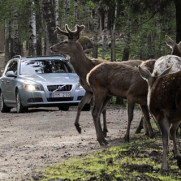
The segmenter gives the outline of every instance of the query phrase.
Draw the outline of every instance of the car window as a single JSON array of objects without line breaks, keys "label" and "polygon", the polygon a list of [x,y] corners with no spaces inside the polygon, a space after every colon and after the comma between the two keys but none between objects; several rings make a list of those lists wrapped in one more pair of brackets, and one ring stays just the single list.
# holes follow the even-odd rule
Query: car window
[{"label": "car window", "polygon": [[24,75],[28,75],[38,73],[36,74],[51,73],[73,73],[74,71],[67,61],[63,61],[56,59],[52,59],[50,60],[23,60],[21,63],[21,67],[20,74]]},{"label": "car window", "polygon": [[13,71],[15,74],[16,76],[17,72],[17,61],[14,61],[10,62],[7,68],[5,73],[9,71]]}]

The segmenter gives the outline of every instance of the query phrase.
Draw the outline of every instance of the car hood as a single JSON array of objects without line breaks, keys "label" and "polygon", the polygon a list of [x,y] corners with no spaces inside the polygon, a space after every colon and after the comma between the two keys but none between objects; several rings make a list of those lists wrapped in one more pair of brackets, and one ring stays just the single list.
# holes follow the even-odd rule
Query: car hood
[{"label": "car hood", "polygon": [[25,83],[29,83],[30,81],[30,83],[34,82],[42,84],[56,84],[67,83],[65,84],[72,83],[77,83],[79,80],[78,76],[76,75],[78,74],[72,73],[49,73],[45,74],[41,74],[25,75],[21,76],[22,80],[23,78]]}]

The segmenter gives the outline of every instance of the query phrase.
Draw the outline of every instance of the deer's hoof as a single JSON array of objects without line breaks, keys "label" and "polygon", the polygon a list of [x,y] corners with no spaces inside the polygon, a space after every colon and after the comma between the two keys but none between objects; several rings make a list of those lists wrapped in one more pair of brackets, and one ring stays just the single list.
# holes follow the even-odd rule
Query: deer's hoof
[{"label": "deer's hoof", "polygon": [[149,138],[153,138],[155,136],[153,132],[149,133]]},{"label": "deer's hoof", "polygon": [[101,146],[105,146],[109,143],[104,139],[103,139],[99,141],[98,141],[100,145]]},{"label": "deer's hoof", "polygon": [[108,130],[103,130],[103,136],[106,137],[107,137],[107,134]]},{"label": "deer's hoof", "polygon": [[177,164],[180,169],[181,169],[181,156],[177,156],[176,158],[177,160]]},{"label": "deer's hoof", "polygon": [[77,123],[74,124],[79,134],[81,134],[81,128],[79,124]]},{"label": "deer's hoof", "polygon": [[128,143],[129,141],[129,136],[126,135],[124,138],[124,141]]}]

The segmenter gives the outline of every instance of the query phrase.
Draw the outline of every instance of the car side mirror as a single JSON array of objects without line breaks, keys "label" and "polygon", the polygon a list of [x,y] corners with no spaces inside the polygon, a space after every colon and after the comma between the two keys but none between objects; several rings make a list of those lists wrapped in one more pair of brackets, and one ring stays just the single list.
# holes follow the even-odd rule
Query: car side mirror
[{"label": "car side mirror", "polygon": [[5,75],[8,77],[16,77],[16,75],[14,71],[8,71],[8,73],[7,71]]}]

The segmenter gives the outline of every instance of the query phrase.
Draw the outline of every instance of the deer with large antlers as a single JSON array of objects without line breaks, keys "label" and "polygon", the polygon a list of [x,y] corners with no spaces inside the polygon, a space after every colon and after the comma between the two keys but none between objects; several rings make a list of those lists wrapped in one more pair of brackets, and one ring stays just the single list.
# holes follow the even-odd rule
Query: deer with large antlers
[{"label": "deer with large antlers", "polygon": [[[106,60],[96,59],[90,59],[84,54],[83,49],[81,45],[78,40],[79,40],[80,36],[80,32],[84,29],[84,25],[79,26],[79,25],[76,26],[76,30],[75,31],[71,31],[68,27],[68,25],[65,25],[66,31],[62,30],[58,27],[56,27],[56,33],[67,36],[68,38],[69,39],[62,42],[52,46],[49,48],[54,52],[60,52],[66,55],[70,55],[70,61],[74,68],[80,80],[80,84],[82,85],[86,92],[84,96],[79,103],[76,117],[75,122],[75,126],[78,132],[81,133],[81,128],[79,124],[79,119],[81,110],[82,110],[85,105],[85,104],[90,102],[92,98],[92,92],[86,82],[86,76],[87,74],[94,66],[99,64],[105,61]],[[106,110],[104,110],[103,113],[103,118],[104,126],[103,131],[106,136],[107,131],[106,120]]]},{"label": "deer with large antlers", "polygon": [[[86,76],[89,71],[97,65],[101,63],[106,62],[105,60],[95,59],[91,59],[87,57],[84,53],[81,45],[79,42],[80,33],[84,28],[83,24],[82,26],[77,25],[75,31],[71,31],[68,27],[68,25],[65,26],[66,30],[66,31],[61,30],[59,27],[56,27],[56,33],[64,35],[68,37],[68,40],[66,40],[62,42],[52,46],[51,49],[54,52],[59,52],[70,56],[70,61],[79,77],[81,85],[82,85],[86,92],[84,97],[82,99],[78,106],[78,109],[75,121],[75,125],[80,134],[81,128],[79,124],[80,111],[81,111],[85,104],[89,102],[91,99],[93,95],[91,88],[89,86],[86,81]],[[106,120],[106,108],[101,111],[103,112],[104,124],[103,132],[100,133],[104,135],[102,136],[105,137],[107,131]],[[132,61],[128,61],[124,62],[124,64],[128,64],[132,66],[136,66],[140,65],[143,61],[135,60],[136,61],[130,60]],[[107,95],[107,100],[109,100],[111,96]],[[105,139],[104,139],[103,143],[107,143]]]}]

